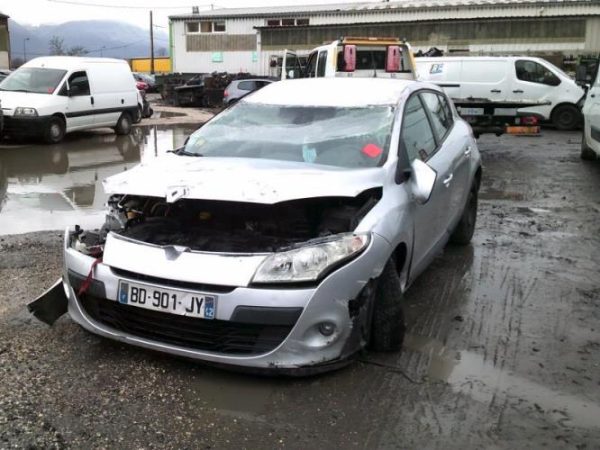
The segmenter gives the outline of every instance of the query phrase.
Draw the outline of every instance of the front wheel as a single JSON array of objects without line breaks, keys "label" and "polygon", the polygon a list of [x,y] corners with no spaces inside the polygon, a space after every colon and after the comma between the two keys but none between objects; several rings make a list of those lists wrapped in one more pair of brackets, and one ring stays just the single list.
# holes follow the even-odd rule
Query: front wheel
[{"label": "front wheel", "polygon": [[132,126],[130,115],[127,113],[122,113],[120,117],[114,130],[117,135],[127,135],[130,133]]},{"label": "front wheel", "polygon": [[450,237],[450,242],[454,244],[463,245],[469,244],[472,238],[475,229],[478,205],[478,195],[477,190],[474,186],[470,192],[465,208],[458,224]]},{"label": "front wheel", "polygon": [[395,263],[392,256],[387,263],[381,275],[377,281],[376,291],[373,300],[373,306],[370,341],[370,348],[376,351],[387,352],[399,350],[402,346],[404,338],[405,328],[403,306],[403,296],[400,279],[397,272]]},{"label": "front wheel", "polygon": [[563,131],[572,130],[576,128],[579,123],[581,119],[581,114],[579,110],[576,106],[572,105],[560,105],[553,111],[552,116],[552,121],[556,128]]},{"label": "front wheel", "polygon": [[66,131],[66,127],[64,121],[59,117],[52,117],[49,121],[46,128],[44,135],[44,141],[49,144],[56,144],[62,141],[64,137]]}]

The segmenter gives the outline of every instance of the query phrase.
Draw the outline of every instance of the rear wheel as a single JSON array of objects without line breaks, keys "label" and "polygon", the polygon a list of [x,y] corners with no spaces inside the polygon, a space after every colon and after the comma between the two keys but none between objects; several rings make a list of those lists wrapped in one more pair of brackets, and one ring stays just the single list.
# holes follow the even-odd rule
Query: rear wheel
[{"label": "rear wheel", "polygon": [[132,120],[133,123],[135,124],[139,123],[142,119],[143,116],[142,111],[142,106],[140,105],[138,105],[136,112]]},{"label": "rear wheel", "polygon": [[463,245],[469,244],[472,238],[475,229],[478,205],[478,194],[475,185],[471,190],[465,208],[458,224],[450,237],[450,242],[454,244]]},{"label": "rear wheel", "polygon": [[114,130],[117,135],[128,135],[130,132],[132,127],[131,116],[125,112],[121,114],[121,115]]},{"label": "rear wheel", "polygon": [[47,125],[46,129],[44,133],[44,139],[46,143],[51,144],[55,144],[61,142],[65,135],[66,127],[63,119],[55,116],[50,119]]},{"label": "rear wheel", "polygon": [[594,150],[589,147],[586,143],[585,136],[585,131],[582,135],[581,152],[581,159],[584,160],[592,161],[597,159],[597,155]]},{"label": "rear wheel", "polygon": [[579,110],[576,106],[567,104],[556,107],[552,114],[552,121],[556,128],[560,130],[572,130],[576,128],[579,123],[581,119],[581,114]]},{"label": "rear wheel", "polygon": [[378,280],[374,298],[371,327],[370,346],[375,351],[387,352],[399,350],[402,346],[404,338],[405,330],[403,307],[403,296],[400,279],[397,272],[395,263],[393,258],[390,258]]}]

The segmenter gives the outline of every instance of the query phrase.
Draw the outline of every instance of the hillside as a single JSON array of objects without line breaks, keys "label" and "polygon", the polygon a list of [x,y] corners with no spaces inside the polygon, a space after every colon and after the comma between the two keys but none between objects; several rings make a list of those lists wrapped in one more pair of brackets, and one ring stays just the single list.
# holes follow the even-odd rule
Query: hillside
[{"label": "hillside", "polygon": [[[12,59],[23,58],[24,39],[29,38],[26,42],[26,49],[27,59],[49,54],[49,41],[54,35],[63,39],[65,48],[80,46],[85,48],[90,56],[98,56],[126,58],[150,56],[149,30],[122,22],[114,21],[74,21],[56,25],[42,25],[38,26],[22,25],[12,20],[9,20]],[[168,55],[168,36],[164,31],[155,29],[155,56]]]}]

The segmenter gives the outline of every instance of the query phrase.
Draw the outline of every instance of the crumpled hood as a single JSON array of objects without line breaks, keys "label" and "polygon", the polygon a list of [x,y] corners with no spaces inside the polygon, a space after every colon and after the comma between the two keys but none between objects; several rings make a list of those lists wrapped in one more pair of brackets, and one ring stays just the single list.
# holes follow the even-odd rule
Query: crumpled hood
[{"label": "crumpled hood", "polygon": [[334,196],[353,197],[368,189],[382,186],[384,181],[384,172],[383,168],[349,169],[300,163],[269,160],[234,158],[192,157],[169,155],[149,163],[143,163],[130,170],[104,180],[104,189],[107,194],[122,194],[164,197],[170,203],[185,198],[271,204],[296,199]]},{"label": "crumpled hood", "polygon": [[5,115],[13,115],[14,109],[18,107],[27,107],[34,108],[38,110],[41,108],[46,106],[54,98],[51,94],[28,93],[22,92],[0,91],[0,104]]}]

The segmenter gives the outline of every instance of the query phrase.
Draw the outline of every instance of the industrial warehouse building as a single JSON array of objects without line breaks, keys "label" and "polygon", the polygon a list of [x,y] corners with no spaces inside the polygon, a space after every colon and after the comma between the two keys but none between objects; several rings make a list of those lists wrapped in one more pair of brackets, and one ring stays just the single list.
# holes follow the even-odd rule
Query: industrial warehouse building
[{"label": "industrial warehouse building", "polygon": [[10,53],[10,38],[9,33],[8,22],[9,16],[0,13],[0,69],[9,69]]},{"label": "industrial warehouse building", "polygon": [[170,16],[171,53],[173,71],[188,73],[223,71],[233,72],[244,71],[262,75],[274,75],[273,60],[287,49],[306,55],[310,49],[343,36],[393,36],[407,39],[415,50],[426,50],[434,46],[444,51],[446,55],[459,54],[487,55],[498,54],[526,54],[543,56],[558,64],[566,57],[600,53],[600,0],[408,0],[402,1],[230,9],[218,9],[183,15]]}]

